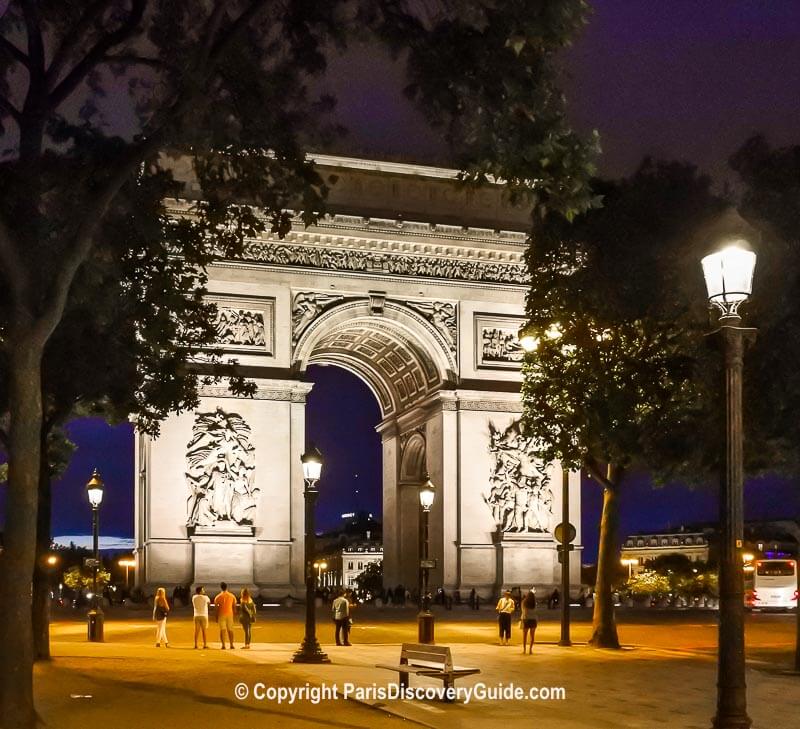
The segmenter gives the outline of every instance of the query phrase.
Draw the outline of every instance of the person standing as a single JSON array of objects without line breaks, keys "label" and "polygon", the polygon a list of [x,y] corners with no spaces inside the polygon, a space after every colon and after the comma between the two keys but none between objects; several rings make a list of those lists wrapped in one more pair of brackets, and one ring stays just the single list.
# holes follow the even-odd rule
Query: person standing
[{"label": "person standing", "polygon": [[193,613],[194,621],[194,648],[198,649],[198,637],[202,633],[203,649],[208,649],[207,641],[208,613],[210,598],[206,595],[203,586],[197,586],[195,590],[195,594],[192,598]]},{"label": "person standing", "polygon": [[502,596],[499,600],[496,606],[496,610],[498,617],[500,644],[504,646],[509,645],[511,634],[511,621],[512,615],[515,609],[515,604],[510,590],[505,590]]},{"label": "person standing", "polygon": [[167,600],[165,588],[161,587],[157,589],[154,601],[153,620],[157,622],[156,635],[156,648],[160,647],[162,641],[168,649],[169,646],[166,631],[166,627],[167,617],[170,611],[170,607]]},{"label": "person standing", "polygon": [[332,604],[332,614],[335,625],[335,637],[336,645],[350,646],[349,638],[350,624],[350,603],[346,595],[344,590],[339,590],[336,598]]},{"label": "person standing", "polygon": [[532,654],[533,645],[534,643],[535,633],[538,623],[535,613],[536,605],[535,588],[531,587],[525,598],[521,602],[521,623],[523,634],[523,654],[526,653],[528,636],[530,633],[530,647],[529,654]]},{"label": "person standing", "polygon": [[234,631],[234,611],[237,603],[236,598],[233,594],[228,591],[226,582],[222,582],[220,585],[221,592],[217,594],[214,600],[214,604],[217,610],[217,621],[219,626],[220,634],[221,648],[225,650],[225,638],[227,633],[230,649],[234,649],[233,641]]},{"label": "person standing", "polygon": [[245,642],[244,649],[250,649],[252,629],[252,624],[256,622],[256,606],[251,596],[248,588],[244,587],[241,591],[239,600],[240,608],[239,620],[243,628]]}]

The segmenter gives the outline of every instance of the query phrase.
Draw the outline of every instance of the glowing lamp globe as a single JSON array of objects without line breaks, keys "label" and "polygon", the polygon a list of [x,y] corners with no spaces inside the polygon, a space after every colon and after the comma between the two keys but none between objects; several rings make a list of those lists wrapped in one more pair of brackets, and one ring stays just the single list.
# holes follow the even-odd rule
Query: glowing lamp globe
[{"label": "glowing lamp globe", "polygon": [[97,469],[95,469],[89,482],[87,482],[86,487],[87,497],[92,508],[97,509],[102,503],[104,491],[104,484]]},{"label": "glowing lamp globe", "polygon": [[747,248],[745,240],[737,240],[715,253],[705,256],[701,261],[707,289],[709,301],[726,312],[735,313],[737,306],[749,298],[752,292],[753,275],[756,262],[756,254]]},{"label": "glowing lamp globe", "polygon": [[301,456],[303,472],[303,476],[305,480],[315,482],[320,479],[322,467],[322,454],[314,447]]},{"label": "glowing lamp globe", "polygon": [[435,496],[435,488],[429,477],[420,488],[419,495],[420,503],[424,511],[429,511],[433,504]]}]

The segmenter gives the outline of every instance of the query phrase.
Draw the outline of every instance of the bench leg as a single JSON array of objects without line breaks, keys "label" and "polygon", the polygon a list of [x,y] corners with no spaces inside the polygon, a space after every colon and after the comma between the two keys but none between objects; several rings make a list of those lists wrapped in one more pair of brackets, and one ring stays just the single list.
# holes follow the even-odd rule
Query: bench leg
[{"label": "bench leg", "polygon": [[401,673],[400,676],[400,685],[402,689],[407,689],[409,686],[409,674],[407,673]]},{"label": "bench leg", "polygon": [[[454,687],[454,681],[450,680],[444,680],[444,687],[446,693],[451,687]],[[454,702],[456,698],[450,698],[445,692],[444,700],[449,703]]]}]

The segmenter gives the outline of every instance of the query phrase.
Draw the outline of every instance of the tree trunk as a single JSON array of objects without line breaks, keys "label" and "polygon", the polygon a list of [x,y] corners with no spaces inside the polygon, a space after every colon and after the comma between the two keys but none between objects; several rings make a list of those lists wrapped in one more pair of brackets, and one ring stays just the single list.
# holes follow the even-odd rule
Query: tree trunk
[{"label": "tree trunk", "polygon": [[32,613],[33,647],[35,660],[50,660],[49,630],[50,616],[50,599],[52,568],[48,566],[46,561],[51,545],[51,487],[49,457],[47,446],[47,436],[43,429],[40,444],[41,451],[40,456],[36,543],[36,555],[33,576]]},{"label": "tree trunk", "polygon": [[2,608],[0,631],[0,711],[3,719],[3,729],[33,729],[35,722],[32,679],[33,659],[33,642],[31,620],[31,589],[36,547],[36,532],[42,417],[41,369],[43,346],[22,338],[8,342],[9,362],[9,470],[4,548],[0,562],[0,604]]},{"label": "tree trunk", "polygon": [[603,509],[601,518],[594,608],[593,612],[592,635],[588,643],[594,647],[620,649],[615,618],[612,587],[615,574],[617,570],[617,538],[619,517],[618,491],[620,474],[617,468],[609,464],[607,468],[607,475],[604,485]]}]

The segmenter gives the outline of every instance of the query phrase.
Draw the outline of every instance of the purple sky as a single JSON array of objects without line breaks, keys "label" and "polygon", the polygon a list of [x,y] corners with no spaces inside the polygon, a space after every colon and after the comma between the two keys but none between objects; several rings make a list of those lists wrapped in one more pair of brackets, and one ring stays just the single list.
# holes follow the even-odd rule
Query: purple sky
[{"label": "purple sky", "polygon": [[[592,21],[566,56],[565,87],[570,105],[570,118],[579,130],[599,129],[604,152],[599,170],[610,177],[630,173],[644,155],[691,160],[723,182],[727,177],[726,160],[749,134],[761,131],[776,145],[800,143],[800,5],[794,0],[595,0]],[[380,455],[373,427],[378,418],[377,404],[365,384],[334,367],[312,369],[318,386],[310,398],[308,410],[309,433],[327,456],[326,485],[320,500],[320,523],[332,526],[340,512],[359,508],[376,511],[380,504]],[[339,97],[340,118],[351,131],[341,150],[365,156],[388,157],[425,161],[441,157],[440,142],[403,98],[399,69],[386,57],[363,45],[332,61],[330,87]],[[101,469],[108,487],[102,531],[117,535],[132,535],[133,468],[131,426],[109,427],[94,420],[72,424],[70,434],[80,447],[70,468],[55,489],[54,534],[80,530],[90,520],[82,487],[95,464]],[[716,496],[710,491],[693,491],[677,486],[652,491],[645,477],[631,477],[622,504],[622,533],[715,518]],[[746,485],[747,517],[800,516],[799,484],[769,477]],[[595,483],[584,483],[584,530],[588,556],[594,555],[601,494]],[[0,488],[0,516],[3,512],[4,488]],[[355,496],[355,473],[360,487]],[[343,418],[342,402],[349,404]]]}]

